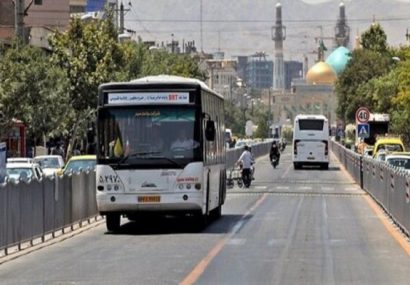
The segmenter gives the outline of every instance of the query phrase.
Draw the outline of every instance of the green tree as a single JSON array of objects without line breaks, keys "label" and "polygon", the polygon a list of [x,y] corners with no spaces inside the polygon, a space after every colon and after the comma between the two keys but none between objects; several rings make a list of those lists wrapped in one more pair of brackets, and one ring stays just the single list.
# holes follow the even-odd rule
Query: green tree
[{"label": "green tree", "polygon": [[12,120],[16,119],[20,120],[27,126],[28,132],[28,137],[36,144],[41,142],[43,138],[59,128],[61,122],[67,113],[67,88],[66,79],[61,69],[51,64],[49,58],[41,49],[15,43],[8,49],[0,59],[0,104],[4,118],[1,128],[3,137],[6,133],[11,125]]},{"label": "green tree", "polygon": [[242,136],[242,138],[245,134],[245,120],[244,113],[240,108],[236,106],[230,101],[225,101],[225,124],[226,128],[230,128],[232,131],[234,135]]},{"label": "green tree", "polygon": [[389,56],[380,54],[370,50],[363,49],[361,50],[356,50],[352,53],[352,57],[345,69],[340,75],[336,83],[336,92],[338,99],[337,115],[347,122],[353,122],[356,110],[361,106],[366,106],[372,111],[375,104],[371,94],[363,95],[369,89],[362,86],[371,80],[385,75],[390,71],[392,62],[391,58]]},{"label": "green tree", "polygon": [[407,46],[400,49],[398,53],[400,58],[400,61],[396,68],[394,77],[398,83],[398,89],[395,95],[391,100],[392,105],[391,110],[391,128],[393,132],[400,134],[403,136],[408,145],[410,142],[410,47]]},{"label": "green tree", "polygon": [[67,153],[68,157],[71,153],[71,149],[77,136],[81,133],[83,133],[88,121],[93,120],[97,106],[98,86],[103,83],[114,81],[121,76],[121,68],[124,64],[123,50],[117,42],[117,34],[110,16],[108,19],[85,22],[78,18],[73,18],[67,31],[63,33],[57,33],[51,37],[50,42],[53,51],[52,60],[65,70],[69,83],[69,104],[73,112],[67,119],[66,123],[69,141],[69,147]]},{"label": "green tree", "polygon": [[362,34],[361,39],[361,44],[363,48],[364,49],[379,53],[386,53],[388,50],[387,41],[387,37],[383,29],[380,25],[379,23],[373,23],[368,30],[367,30]]},{"label": "green tree", "polygon": [[[356,50],[352,52],[352,56],[344,71],[340,74],[336,84],[336,92],[338,99],[337,115],[346,122],[353,122],[355,113],[358,107],[363,106],[367,106],[372,112],[385,108],[377,102],[381,95],[394,89],[394,86],[386,86],[376,78],[386,76],[395,65],[392,58],[393,52],[388,49],[385,32],[378,23],[373,23],[369,29],[362,34],[361,41],[363,49]],[[389,101],[388,99],[382,102]]]},{"label": "green tree", "polygon": [[362,84],[358,87],[357,94],[358,97],[363,98],[363,101],[367,102],[367,106],[372,112],[377,113],[390,113],[392,106],[392,99],[397,95],[398,89],[397,72],[394,70],[383,76],[370,79],[367,83]]},{"label": "green tree", "polygon": [[171,54],[165,51],[161,50],[151,50],[145,54],[142,63],[141,72],[140,76],[143,77],[143,76],[164,74],[195,78],[199,79],[203,81],[206,79],[205,73],[199,68],[198,60],[188,55]]},{"label": "green tree", "polygon": [[257,128],[255,132],[254,137],[259,138],[266,138],[268,135],[269,130],[268,121],[269,113],[265,110],[259,111],[256,117],[256,122]]}]

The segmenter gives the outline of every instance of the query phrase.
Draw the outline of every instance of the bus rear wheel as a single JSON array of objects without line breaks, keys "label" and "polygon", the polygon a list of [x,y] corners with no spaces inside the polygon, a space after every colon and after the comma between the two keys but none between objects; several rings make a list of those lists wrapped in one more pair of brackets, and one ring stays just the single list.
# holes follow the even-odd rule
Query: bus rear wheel
[{"label": "bus rear wheel", "polygon": [[324,170],[328,170],[329,168],[329,164],[328,163],[324,163],[320,165],[320,168]]},{"label": "bus rear wheel", "polygon": [[106,227],[109,232],[115,232],[119,230],[120,226],[120,215],[118,214],[106,214]]},{"label": "bus rear wheel", "polygon": [[214,209],[210,211],[210,217],[214,220],[216,220],[220,218],[222,214],[222,206],[220,205]]}]

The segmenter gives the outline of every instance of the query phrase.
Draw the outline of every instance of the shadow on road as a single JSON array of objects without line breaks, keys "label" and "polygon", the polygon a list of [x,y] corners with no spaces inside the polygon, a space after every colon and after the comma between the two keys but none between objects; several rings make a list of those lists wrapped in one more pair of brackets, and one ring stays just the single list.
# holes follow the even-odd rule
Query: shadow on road
[{"label": "shadow on road", "polygon": [[234,224],[242,218],[242,215],[222,215],[220,219],[216,220],[209,220],[206,226],[204,226],[193,217],[165,216],[167,217],[151,217],[135,221],[128,221],[122,225],[118,231],[114,233],[106,232],[107,235],[113,234],[116,235],[154,235],[175,234],[198,233],[221,234],[229,233]]},{"label": "shadow on road", "polygon": [[308,170],[310,171],[314,170],[329,171],[340,171],[340,167],[338,166],[329,166],[329,168],[327,169],[322,169],[318,166],[304,166],[299,170]]}]

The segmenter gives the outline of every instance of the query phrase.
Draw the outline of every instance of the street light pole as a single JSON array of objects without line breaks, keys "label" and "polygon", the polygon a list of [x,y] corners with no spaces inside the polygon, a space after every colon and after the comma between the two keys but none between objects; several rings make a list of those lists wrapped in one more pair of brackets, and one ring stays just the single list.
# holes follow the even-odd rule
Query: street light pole
[{"label": "street light pole", "polygon": [[268,100],[269,100],[268,104],[269,108],[268,113],[268,132],[267,136],[269,139],[270,135],[270,126],[272,125],[271,116],[271,88],[269,88],[269,93]]}]

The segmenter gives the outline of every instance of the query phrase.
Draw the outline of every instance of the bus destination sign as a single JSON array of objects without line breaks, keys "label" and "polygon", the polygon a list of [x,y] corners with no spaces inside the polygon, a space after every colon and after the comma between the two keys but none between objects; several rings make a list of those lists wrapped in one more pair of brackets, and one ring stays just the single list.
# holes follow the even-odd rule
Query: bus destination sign
[{"label": "bus destination sign", "polygon": [[108,93],[108,97],[107,104],[112,105],[117,105],[130,104],[135,105],[156,104],[160,103],[169,104],[184,104],[189,103],[189,92],[133,92],[127,93],[123,93]]}]

